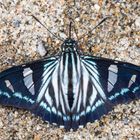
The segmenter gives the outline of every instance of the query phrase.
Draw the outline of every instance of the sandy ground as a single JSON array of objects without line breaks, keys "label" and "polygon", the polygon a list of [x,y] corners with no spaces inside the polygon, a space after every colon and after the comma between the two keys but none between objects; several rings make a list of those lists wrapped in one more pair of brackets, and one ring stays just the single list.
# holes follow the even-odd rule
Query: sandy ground
[{"label": "sandy ground", "polygon": [[[46,25],[53,33],[62,38],[66,38],[68,35],[68,28],[70,20],[74,21],[72,36],[77,40],[79,40],[79,46],[85,53],[89,53],[94,55],[134,63],[132,64],[140,65],[140,4],[139,0],[120,0],[108,1],[102,0],[82,1],[76,0],[78,1],[50,0],[12,0],[14,1],[6,0],[0,0],[0,69],[1,71],[15,65],[21,64],[27,62],[41,58],[46,54],[48,56],[55,54],[60,51],[62,42],[50,34],[36,21],[31,16],[31,14],[36,15],[42,23]],[[89,124],[84,129],[80,129],[75,132],[65,132],[65,130],[61,129],[44,122],[27,111],[13,108],[0,106],[0,140],[94,140],[98,139],[105,140],[136,140],[140,139],[140,101],[134,101],[126,105],[117,105],[112,112],[105,116],[99,121]],[[105,16],[110,16],[110,18],[95,30],[91,31],[95,25],[97,25]]]}]

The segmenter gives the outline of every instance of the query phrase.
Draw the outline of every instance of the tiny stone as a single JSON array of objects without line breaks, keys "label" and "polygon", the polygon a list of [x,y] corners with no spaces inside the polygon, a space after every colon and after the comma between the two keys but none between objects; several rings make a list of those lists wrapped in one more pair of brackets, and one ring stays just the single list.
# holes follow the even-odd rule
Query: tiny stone
[{"label": "tiny stone", "polygon": [[76,22],[79,22],[80,20],[79,16],[78,18],[75,19]]},{"label": "tiny stone", "polygon": [[119,42],[120,46],[118,49],[120,50],[124,50],[127,49],[130,44],[129,40],[127,39],[129,38],[124,38],[126,37],[122,38],[121,38]]},{"label": "tiny stone", "polygon": [[19,27],[21,23],[21,21],[20,20],[14,19],[13,22],[14,27]]},{"label": "tiny stone", "polygon": [[4,127],[3,126],[3,122],[1,120],[0,122],[0,128]]},{"label": "tiny stone", "polygon": [[135,21],[136,28],[140,29],[140,17],[138,17]]},{"label": "tiny stone", "polygon": [[124,118],[123,123],[124,121],[124,123],[126,126],[129,122],[128,118]]},{"label": "tiny stone", "polygon": [[37,131],[41,129],[41,126],[38,125],[36,128]]},{"label": "tiny stone", "polygon": [[64,33],[60,33],[60,37],[63,39],[66,39],[67,37]]},{"label": "tiny stone", "polygon": [[95,4],[94,7],[97,12],[99,12],[100,8],[101,7],[97,4]]},{"label": "tiny stone", "polygon": [[40,40],[39,39],[37,46],[37,51],[41,56],[45,56],[45,55],[47,52],[45,49],[43,42]]}]

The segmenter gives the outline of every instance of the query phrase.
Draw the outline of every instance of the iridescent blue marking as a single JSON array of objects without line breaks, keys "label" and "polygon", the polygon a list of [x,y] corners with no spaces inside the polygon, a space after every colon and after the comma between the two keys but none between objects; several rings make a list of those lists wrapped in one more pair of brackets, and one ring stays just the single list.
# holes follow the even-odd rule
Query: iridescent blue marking
[{"label": "iridescent blue marking", "polygon": [[60,116],[61,118],[62,114],[59,110],[57,114],[59,115],[57,116]]},{"label": "iridescent blue marking", "polygon": [[67,118],[69,121],[71,119],[68,115]]},{"label": "iridescent blue marking", "polygon": [[29,98],[26,96],[22,96],[22,94],[17,92],[13,94],[13,96],[18,98],[21,99],[25,100],[26,101],[31,103],[32,105],[34,102],[36,101],[34,101],[30,98]]},{"label": "iridescent blue marking", "polygon": [[52,111],[55,115],[56,114],[56,110],[55,107],[52,107]]},{"label": "iridescent blue marking", "polygon": [[85,115],[85,111],[82,111],[80,114],[80,116],[84,116]]},{"label": "iridescent blue marking", "polygon": [[134,92],[135,93],[138,89],[139,91],[140,87],[135,87],[132,92]]},{"label": "iridescent blue marking", "polygon": [[49,106],[47,106],[47,105],[43,100],[40,104],[40,108],[41,107],[46,110],[46,111],[51,112],[51,110]]},{"label": "iridescent blue marking", "polygon": [[31,103],[32,105],[35,101],[30,98],[29,98],[26,96],[25,96],[22,98],[26,101]]},{"label": "iridescent blue marking", "polygon": [[21,94],[22,93],[16,93],[18,92],[15,93],[12,95],[21,99],[23,98]]},{"label": "iridescent blue marking", "polygon": [[45,109],[47,109],[47,104],[46,103],[42,101],[40,104],[41,107]]},{"label": "iridescent blue marking", "polygon": [[50,107],[47,107],[47,111],[50,112],[51,112],[51,111]]},{"label": "iridescent blue marking", "polygon": [[120,93],[118,92],[113,95],[109,97],[109,100],[112,100],[116,98],[120,95],[125,95],[123,94],[129,93],[129,89],[127,88],[123,88]]},{"label": "iridescent blue marking", "polygon": [[101,106],[103,103],[103,101],[102,100],[98,100],[95,105],[97,107]]},{"label": "iridescent blue marking", "polygon": [[24,96],[23,99],[27,101],[30,99],[26,96]]},{"label": "iridescent blue marking", "polygon": [[69,121],[70,119],[70,117],[68,116],[63,116],[63,120],[65,121]]},{"label": "iridescent blue marking", "polygon": [[28,100],[32,105],[34,102],[36,102],[31,99]]},{"label": "iridescent blue marking", "polygon": [[103,104],[104,104],[103,100],[98,100],[93,107],[92,106],[91,112],[94,112],[96,109],[97,108]]},{"label": "iridescent blue marking", "polygon": [[74,114],[72,117],[73,122],[75,120],[76,116]]},{"label": "iridescent blue marking", "polygon": [[0,95],[3,95],[7,97],[8,98],[12,97],[6,92],[4,92],[0,91]]},{"label": "iridescent blue marking", "polygon": [[122,89],[120,94],[124,95],[125,94],[129,92],[129,89],[127,88],[123,88],[125,89]]},{"label": "iridescent blue marking", "polygon": [[80,118],[77,114],[76,116],[76,120],[77,122]]},{"label": "iridescent blue marking", "polygon": [[96,108],[97,107],[93,106],[91,111],[94,112]]},{"label": "iridescent blue marking", "polygon": [[91,111],[91,107],[89,105],[86,109],[86,113],[89,113]]}]

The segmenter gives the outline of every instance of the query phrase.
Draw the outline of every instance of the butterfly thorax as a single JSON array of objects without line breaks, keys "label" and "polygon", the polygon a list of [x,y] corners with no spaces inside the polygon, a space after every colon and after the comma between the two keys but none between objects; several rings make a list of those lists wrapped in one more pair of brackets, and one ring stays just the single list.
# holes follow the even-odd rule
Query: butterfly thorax
[{"label": "butterfly thorax", "polygon": [[77,42],[73,39],[69,38],[65,40],[61,47],[62,49],[62,51],[68,52],[72,52],[77,50]]}]

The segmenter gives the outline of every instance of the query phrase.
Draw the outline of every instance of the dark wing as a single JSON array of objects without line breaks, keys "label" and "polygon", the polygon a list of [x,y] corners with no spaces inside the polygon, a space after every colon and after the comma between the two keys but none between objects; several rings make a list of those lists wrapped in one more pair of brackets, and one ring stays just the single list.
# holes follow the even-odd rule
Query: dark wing
[{"label": "dark wing", "polygon": [[14,67],[0,73],[0,104],[7,106],[12,106],[14,107],[26,109],[30,111],[36,115],[42,117],[42,119],[49,122],[50,123],[54,123],[60,126],[61,127],[65,127],[66,129],[70,129],[71,127],[71,116],[70,109],[68,103],[69,102],[67,97],[67,85],[69,78],[67,81],[67,72],[64,72],[65,66],[67,67],[68,62],[66,58],[65,60],[63,54],[60,58],[60,55],[58,58],[54,57],[46,58],[45,60],[41,60],[32,63]]},{"label": "dark wing", "polygon": [[47,102],[46,100],[43,102],[44,97],[44,92],[48,93],[43,89],[50,83],[50,80],[53,72],[57,66],[59,61],[59,57],[51,57],[49,58],[48,58],[37,61],[27,64],[13,67],[0,73],[0,104],[7,106],[11,106],[19,108],[21,108],[29,110],[39,116],[48,121],[50,121],[51,117],[53,118],[54,117],[54,113],[52,112],[53,106],[50,105],[51,100],[47,94],[45,96],[47,96]]},{"label": "dark wing", "polygon": [[115,104],[124,103],[131,101],[134,99],[139,99],[140,97],[140,67],[132,64],[118,61],[107,59],[98,58],[94,57],[85,56],[83,61],[89,71],[91,71],[90,67],[91,68],[92,68],[98,72],[98,78],[102,88],[106,96],[106,98],[111,104]]},{"label": "dark wing", "polygon": [[68,72],[67,65],[68,67],[68,61],[64,59],[65,65],[62,58],[52,57],[42,60],[28,64],[14,67],[0,73],[0,104],[8,106],[13,106],[19,108],[23,108],[29,110],[35,114],[42,117],[44,121],[45,120],[51,123],[55,123],[68,129],[72,128],[75,129],[86,124],[87,122],[91,122],[99,118],[103,115],[107,113],[113,106],[120,103],[124,103],[140,97],[140,67],[131,64],[119,62],[111,60],[104,59],[87,56],[83,56],[79,58],[77,54],[75,64],[73,59],[70,63],[74,69],[72,70],[73,78],[73,82],[71,83],[74,96],[73,106],[70,109],[69,102],[67,91],[71,90],[66,88],[69,80],[67,76]]},{"label": "dark wing", "polygon": [[108,113],[112,108],[114,106],[118,104],[125,103],[127,103],[135,99],[139,99],[140,97],[140,67],[128,63],[112,60],[101,58],[94,57],[90,56],[81,56],[81,67],[82,71],[81,82],[79,88],[78,97],[76,101],[75,105],[73,109],[73,127],[77,128],[78,126],[82,126],[86,124],[88,122],[92,122],[99,118],[103,115]]}]

